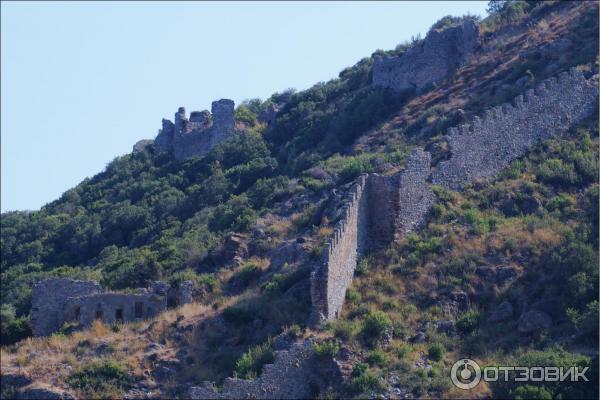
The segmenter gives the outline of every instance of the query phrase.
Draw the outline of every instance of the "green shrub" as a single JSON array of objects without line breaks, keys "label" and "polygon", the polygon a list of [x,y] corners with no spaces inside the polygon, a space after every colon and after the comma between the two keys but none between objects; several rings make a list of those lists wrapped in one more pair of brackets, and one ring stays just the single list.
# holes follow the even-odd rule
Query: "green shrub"
[{"label": "green shrub", "polygon": [[0,343],[3,345],[12,344],[31,335],[31,329],[29,323],[29,316],[15,317],[15,309],[13,305],[5,304],[0,304]]},{"label": "green shrub", "polygon": [[211,292],[217,292],[219,288],[220,284],[220,283],[217,277],[212,273],[204,273],[206,274],[202,274],[197,277],[197,282],[198,286],[202,286],[203,285],[207,287]]},{"label": "green shrub", "polygon": [[354,323],[350,321],[339,320],[334,322],[331,326],[331,328],[335,337],[340,339],[346,341],[350,340],[356,336],[357,329]]},{"label": "green shrub", "polygon": [[373,337],[379,337],[384,333],[392,328],[392,322],[387,314],[381,311],[375,311],[370,313],[364,321],[362,331],[365,335]]},{"label": "green shrub", "polygon": [[444,348],[442,344],[440,343],[434,343],[429,346],[428,351],[428,358],[434,361],[438,361],[442,360],[444,353]]},{"label": "green shrub", "polygon": [[516,388],[513,393],[515,400],[527,400],[531,399],[542,400],[552,400],[553,396],[551,391],[544,387],[538,387],[531,385],[524,385]]},{"label": "green shrub", "polygon": [[372,167],[369,159],[362,157],[348,159],[339,174],[339,183],[344,184],[352,181],[362,174],[365,173],[372,172]]},{"label": "green shrub", "polygon": [[235,280],[241,285],[239,286],[246,287],[256,280],[261,275],[261,269],[255,263],[249,262],[242,266],[239,271],[235,276]]},{"label": "green shrub", "polygon": [[370,262],[369,258],[365,257],[361,258],[357,264],[355,269],[355,273],[360,276],[361,275],[363,275],[367,273],[369,268],[369,262]]},{"label": "green shrub", "polygon": [[332,359],[339,351],[339,347],[338,343],[332,340],[321,343],[322,344],[316,343],[313,344],[313,348],[318,359]]},{"label": "green shrub", "polygon": [[357,304],[361,302],[362,298],[362,297],[358,291],[352,288],[348,288],[346,292],[346,300],[350,303],[352,303]]},{"label": "green shrub", "polygon": [[264,365],[274,361],[273,342],[270,337],[266,342],[251,348],[239,358],[235,365],[234,376],[243,379],[254,379],[260,374]]},{"label": "green shrub", "polygon": [[377,376],[374,372],[368,369],[368,365],[363,363],[359,363],[354,366],[351,376],[349,387],[349,391],[356,394],[363,393],[374,390],[378,390],[382,388],[382,384]]},{"label": "green shrub", "polygon": [[467,311],[459,317],[456,323],[456,327],[459,332],[466,334],[470,333],[476,329],[478,325],[479,313],[475,311]]},{"label": "green shrub", "polygon": [[579,179],[573,164],[564,162],[560,159],[550,159],[545,161],[538,167],[537,178],[542,182],[560,186],[571,186],[578,183]]},{"label": "green shrub", "polygon": [[387,355],[381,350],[377,349],[371,352],[370,352],[367,358],[367,362],[372,366],[374,365],[383,366],[387,363],[388,359]]},{"label": "green shrub", "polygon": [[81,391],[90,397],[99,398],[118,396],[130,385],[130,378],[124,365],[114,360],[104,360],[100,361],[94,361],[77,369],[67,377],[67,383],[72,387]]}]

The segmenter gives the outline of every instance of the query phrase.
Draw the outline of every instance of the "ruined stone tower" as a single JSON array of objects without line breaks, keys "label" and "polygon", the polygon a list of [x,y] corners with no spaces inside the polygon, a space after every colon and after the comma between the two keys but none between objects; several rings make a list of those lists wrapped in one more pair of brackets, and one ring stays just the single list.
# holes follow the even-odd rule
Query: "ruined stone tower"
[{"label": "ruined stone tower", "polygon": [[214,146],[236,133],[234,113],[234,101],[227,99],[221,99],[212,103],[211,111],[192,111],[188,120],[185,108],[180,107],[174,116],[174,123],[166,119],[162,119],[162,127],[154,142],[155,146],[158,151],[173,153],[174,157],[179,160],[208,153]]}]

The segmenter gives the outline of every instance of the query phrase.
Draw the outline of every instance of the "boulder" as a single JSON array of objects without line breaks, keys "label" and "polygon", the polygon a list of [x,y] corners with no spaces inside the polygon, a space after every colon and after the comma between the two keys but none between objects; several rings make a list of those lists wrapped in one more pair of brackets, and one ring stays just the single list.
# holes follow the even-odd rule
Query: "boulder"
[{"label": "boulder", "polygon": [[418,331],[416,335],[411,338],[410,341],[412,343],[422,343],[426,341],[427,339],[427,335],[422,331]]},{"label": "boulder", "polygon": [[502,267],[497,269],[496,274],[496,282],[499,286],[507,282],[511,281],[517,276],[517,272],[515,268],[513,267]]},{"label": "boulder", "polygon": [[507,320],[512,318],[514,312],[512,306],[510,302],[504,301],[496,308],[492,314],[488,319],[489,324],[495,323]]},{"label": "boulder", "polygon": [[518,331],[525,334],[540,331],[548,328],[552,325],[552,321],[551,317],[547,314],[541,311],[535,310],[530,310],[525,313],[520,317],[518,325]]},{"label": "boulder", "polygon": [[210,257],[214,264],[218,265],[222,265],[230,262],[237,258],[238,261],[248,256],[248,248],[246,236],[232,232],[227,238],[223,244],[211,252]]},{"label": "boulder", "polygon": [[436,328],[438,332],[447,334],[447,335],[451,336],[455,335],[456,331],[456,329],[455,322],[451,320],[448,320],[444,321],[438,321],[436,325],[437,325]]},{"label": "boulder", "polygon": [[458,305],[461,310],[467,310],[470,306],[470,302],[469,297],[467,293],[463,291],[455,291],[451,292],[450,297],[453,301],[457,302]]}]

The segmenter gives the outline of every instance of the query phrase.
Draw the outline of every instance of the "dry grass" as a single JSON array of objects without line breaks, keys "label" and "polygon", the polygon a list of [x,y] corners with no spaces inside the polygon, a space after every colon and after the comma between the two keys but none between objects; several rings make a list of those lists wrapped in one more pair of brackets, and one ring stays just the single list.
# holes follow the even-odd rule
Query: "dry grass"
[{"label": "dry grass", "polygon": [[[184,316],[184,322],[197,323],[203,318],[212,316],[218,311],[211,307],[197,303],[191,303],[163,313],[155,318],[142,322],[120,325],[117,332],[99,321],[95,321],[90,328],[67,336],[56,334],[49,337],[29,338],[11,346],[1,348],[1,367],[3,371],[15,370],[30,377],[38,384],[44,384],[68,390],[69,388],[65,381],[71,370],[88,364],[92,361],[109,357],[126,366],[130,374],[141,378],[143,373],[150,366],[144,361],[145,349],[150,343],[159,341],[163,337],[166,330],[176,321],[178,316]],[[166,351],[176,352],[175,343],[166,340]],[[99,348],[109,349],[99,353]]]}]

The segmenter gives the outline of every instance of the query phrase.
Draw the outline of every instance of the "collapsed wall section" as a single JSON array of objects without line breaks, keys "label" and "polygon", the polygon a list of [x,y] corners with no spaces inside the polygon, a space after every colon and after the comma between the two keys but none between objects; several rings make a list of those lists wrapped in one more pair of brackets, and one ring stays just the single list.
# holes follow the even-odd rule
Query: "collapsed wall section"
[{"label": "collapsed wall section", "polygon": [[191,387],[188,394],[191,399],[295,399],[312,398],[314,395],[312,387],[314,383],[311,377],[316,381],[320,378],[314,375],[314,368],[309,361],[314,353],[311,340],[304,341],[292,344],[289,349],[275,352],[274,363],[264,365],[262,374],[254,380],[247,380],[236,378],[226,378],[223,385],[222,390],[217,391],[212,383],[204,382],[202,386]]},{"label": "collapsed wall section", "polygon": [[432,182],[452,189],[459,189],[466,183],[481,179],[487,179],[497,174],[513,160],[525,154],[528,150],[539,142],[556,136],[587,117],[597,108],[598,90],[597,82],[593,79],[587,80],[580,71],[574,69],[562,73],[556,78],[550,78],[539,84],[534,90],[530,90],[514,99],[514,104],[505,104],[486,111],[481,119],[477,117],[469,123],[456,128],[450,128],[446,137],[451,151],[451,159],[439,163],[437,170],[432,173]]},{"label": "collapsed wall section", "polygon": [[399,56],[375,56],[373,66],[373,85],[391,89],[397,91],[414,90],[418,92],[430,85],[441,82],[451,75],[455,69],[463,65],[475,50],[479,37],[479,30],[474,20],[466,20],[461,25],[449,27],[440,31],[432,30],[422,42],[418,43]]}]

